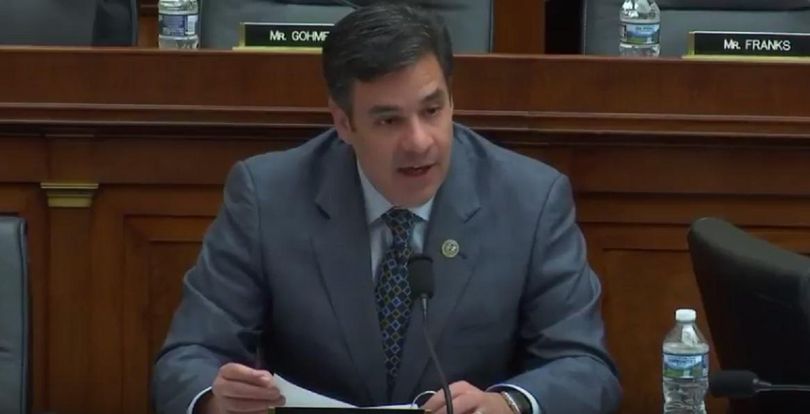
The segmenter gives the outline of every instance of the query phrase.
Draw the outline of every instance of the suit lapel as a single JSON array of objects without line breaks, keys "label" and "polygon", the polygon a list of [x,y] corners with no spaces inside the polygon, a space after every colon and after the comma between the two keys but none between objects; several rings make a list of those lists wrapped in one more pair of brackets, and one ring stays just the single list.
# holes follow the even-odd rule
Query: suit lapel
[{"label": "suit lapel", "polygon": [[355,159],[350,147],[341,143],[330,150],[335,155],[325,157],[321,172],[321,179],[315,200],[325,216],[313,240],[313,244],[323,280],[335,315],[343,334],[343,340],[358,371],[358,377],[364,383],[371,402],[376,406],[386,402],[386,377],[381,335],[374,296],[373,280],[371,275],[369,238],[362,192],[357,173]]},{"label": "suit lapel", "polygon": [[[424,252],[432,257],[434,263],[435,285],[434,296],[428,306],[428,316],[429,334],[434,344],[438,346],[442,331],[448,322],[471,277],[478,254],[479,245],[477,241],[481,234],[475,234],[473,226],[469,222],[480,206],[475,184],[474,172],[462,143],[456,140],[454,144],[450,169],[446,180],[437,194],[429,223]],[[429,362],[429,355],[422,331],[423,322],[420,304],[415,302],[407,334],[397,381],[393,393],[393,402],[408,402],[419,392],[416,388]],[[449,240],[455,240],[460,247],[458,255],[454,257],[447,257],[442,252],[442,245]]]}]

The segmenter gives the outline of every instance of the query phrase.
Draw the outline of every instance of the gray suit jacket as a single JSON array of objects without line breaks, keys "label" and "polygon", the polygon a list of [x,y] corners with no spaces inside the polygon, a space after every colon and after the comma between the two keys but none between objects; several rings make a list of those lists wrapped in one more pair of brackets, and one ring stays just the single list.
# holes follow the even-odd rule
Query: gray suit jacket
[{"label": "gray suit jacket", "polygon": [[[197,264],[185,276],[183,297],[154,370],[154,399],[159,412],[182,413],[196,394],[211,385],[220,365],[230,361],[263,366],[304,387],[360,406],[408,402],[419,392],[440,387],[421,334],[422,319],[414,316],[409,325],[399,376],[390,401],[387,397],[384,358],[374,298],[364,203],[353,151],[331,130],[297,148],[253,157],[236,165],[228,176],[223,207],[206,235]],[[576,224],[571,189],[567,178],[548,166],[493,145],[465,127],[456,125],[449,173],[434,202],[423,251],[433,257],[436,277],[435,295],[429,307],[429,330],[449,381],[465,380],[482,388],[506,381],[534,394],[545,414],[610,412],[617,408],[621,393],[613,364],[603,345],[604,331],[599,311],[600,284],[587,264],[584,240]],[[448,238],[460,244],[460,253],[454,258],[443,257],[440,248]]]}]

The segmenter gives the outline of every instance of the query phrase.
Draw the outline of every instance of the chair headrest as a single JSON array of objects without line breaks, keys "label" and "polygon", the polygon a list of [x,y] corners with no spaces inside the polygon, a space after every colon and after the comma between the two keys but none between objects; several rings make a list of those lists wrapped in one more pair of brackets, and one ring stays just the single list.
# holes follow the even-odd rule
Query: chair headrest
[{"label": "chair headrest", "polygon": [[[688,235],[688,239],[693,265],[700,281],[705,270],[724,279],[733,279],[735,285],[752,289],[767,297],[784,298],[796,296],[797,284],[810,284],[810,259],[806,256],[787,250],[752,235],[723,220],[715,218],[703,218],[693,222]],[[767,283],[763,283],[763,278],[767,279]]]}]

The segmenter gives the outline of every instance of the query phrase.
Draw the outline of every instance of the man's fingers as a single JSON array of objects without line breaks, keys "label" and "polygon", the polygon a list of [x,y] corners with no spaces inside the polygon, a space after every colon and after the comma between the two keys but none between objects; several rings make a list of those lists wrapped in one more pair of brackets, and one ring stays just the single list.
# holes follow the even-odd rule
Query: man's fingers
[{"label": "man's fingers", "polygon": [[279,399],[282,395],[277,387],[270,387],[258,386],[244,382],[223,379],[221,382],[215,382],[214,387],[214,393],[222,397],[244,399],[269,401]]},{"label": "man's fingers", "polygon": [[228,380],[243,382],[259,386],[269,387],[274,385],[273,382],[272,375],[267,371],[253,369],[244,365],[235,363],[229,363],[222,366],[219,371],[219,375]]},{"label": "man's fingers", "polygon": [[[453,395],[453,414],[471,414],[479,406],[473,402],[475,402],[475,396],[468,393],[466,394]],[[443,404],[438,410],[434,411],[434,414],[447,414],[447,405]]]},{"label": "man's fingers", "polygon": [[453,398],[460,394],[466,393],[474,391],[481,391],[477,388],[466,381],[458,381],[448,385]]},{"label": "man's fingers", "polygon": [[[442,414],[446,414],[445,396],[443,390],[439,389],[422,407],[423,409],[431,411],[437,414]],[[448,386],[451,396],[454,400],[460,395],[475,391],[480,391],[479,389],[465,381],[456,381]],[[455,413],[455,404],[454,407],[454,414],[461,414],[459,413]]]},{"label": "man's fingers", "polygon": [[[272,404],[265,400],[254,400],[248,399],[226,398],[228,397],[220,399],[219,403],[221,408],[227,413],[259,413],[266,414],[269,407],[274,406],[279,406],[284,404]],[[279,402],[283,403],[283,399]]]},{"label": "man's fingers", "polygon": [[[459,381],[449,385],[449,390],[451,394],[454,414],[472,414],[479,410],[483,400],[483,391],[465,381]],[[447,408],[442,390],[439,390],[432,398],[425,403],[424,409],[433,411],[434,414],[447,414]]]},{"label": "man's fingers", "polygon": [[272,375],[266,371],[253,369],[244,365],[229,362],[221,367],[212,387],[213,396],[222,412],[238,414],[260,413],[266,414],[268,407],[284,406],[286,402],[279,389],[275,386]]},{"label": "man's fingers", "polygon": [[472,414],[479,409],[482,401],[481,397],[473,393],[465,393],[454,397],[453,404],[454,414]]},{"label": "man's fingers", "polygon": [[430,411],[435,413],[441,408],[445,406],[445,399],[443,391],[440,389],[430,398],[428,400],[422,407],[425,410]]}]

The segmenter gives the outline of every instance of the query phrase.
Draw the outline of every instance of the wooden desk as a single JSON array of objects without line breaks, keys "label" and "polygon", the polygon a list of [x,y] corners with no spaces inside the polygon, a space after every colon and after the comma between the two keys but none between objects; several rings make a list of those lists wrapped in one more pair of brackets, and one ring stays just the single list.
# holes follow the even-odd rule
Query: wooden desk
[{"label": "wooden desk", "polygon": [[[0,49],[0,213],[22,215],[29,223],[33,310],[33,385],[35,407],[63,413],[142,413],[148,410],[148,380],[153,356],[160,346],[179,295],[181,276],[195,259],[203,232],[217,211],[223,180],[232,162],[256,153],[295,145],[330,125],[317,56],[210,52],[165,52],[157,50]],[[725,217],[784,246],[808,253],[810,244],[810,64],[732,63],[662,60],[621,60],[581,57],[460,56],[454,81],[457,118],[501,144],[551,164],[571,176],[576,192],[579,221],[587,238],[591,263],[602,278],[609,346],[621,369],[626,393],[623,413],[651,413],[660,411],[660,346],[677,306],[697,307],[703,332],[708,331],[686,249],[685,234],[689,222],[705,214]],[[93,201],[90,208],[62,208],[75,200]],[[724,404],[712,400],[710,407],[718,413]]]}]

